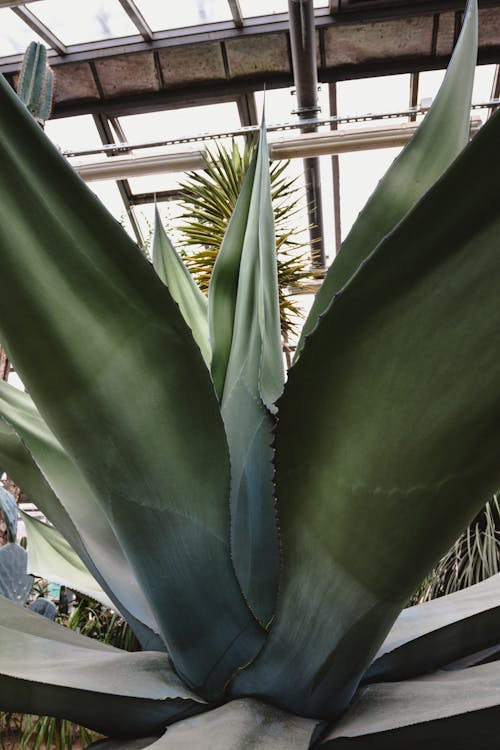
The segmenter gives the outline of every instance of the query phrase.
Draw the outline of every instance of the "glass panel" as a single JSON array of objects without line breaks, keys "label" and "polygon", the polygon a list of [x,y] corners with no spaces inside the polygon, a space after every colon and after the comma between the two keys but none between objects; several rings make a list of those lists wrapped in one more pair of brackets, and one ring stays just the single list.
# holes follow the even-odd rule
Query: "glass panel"
[{"label": "glass panel", "polygon": [[435,70],[431,71],[425,71],[419,74],[419,85],[418,98],[419,104],[425,99],[434,99],[444,78],[445,70]]},{"label": "glass panel", "polygon": [[296,109],[297,105],[297,101],[292,88],[285,88],[281,89],[269,90],[267,92],[259,91],[255,92],[257,109],[259,117],[265,101],[265,112],[267,125],[271,125],[294,122],[298,119],[296,115],[292,115],[292,110]]},{"label": "glass panel", "polygon": [[97,196],[107,209],[115,218],[129,233],[135,241],[135,237],[132,232],[131,226],[127,216],[125,207],[118,189],[116,182],[111,180],[88,182],[87,184],[90,190]]},{"label": "glass panel", "polygon": [[232,20],[232,15],[227,0],[183,0],[179,3],[167,2],[158,2],[158,0],[135,0],[136,5],[152,29],[156,31],[227,20]]},{"label": "glass panel", "polygon": [[[120,122],[129,143],[135,143],[197,135],[206,132],[221,132],[238,128],[240,124],[236,102],[224,103],[164,111],[121,117]],[[155,153],[154,149],[148,149],[147,153]]]},{"label": "glass panel", "polygon": [[[496,65],[485,65],[476,67],[475,77],[472,101],[474,103],[483,103],[488,102],[491,98]],[[483,124],[491,114],[492,110],[486,108],[482,109],[473,109],[472,116],[476,118],[480,118]]]},{"label": "glass panel", "polygon": [[272,3],[268,0],[240,0],[240,5],[243,17],[249,17],[274,14],[279,13],[288,13],[288,0],[272,0]]},{"label": "glass panel", "polygon": [[[338,113],[340,117],[357,116],[372,114],[382,114],[406,110],[409,106],[409,92],[410,78],[408,74],[378,77],[338,82],[337,87],[337,97]],[[354,127],[378,127],[382,122],[378,120],[372,124],[364,122],[358,123],[342,124],[341,128]],[[391,123],[408,120],[404,117],[390,120]]]},{"label": "glass panel", "polygon": [[29,9],[65,44],[69,45],[123,36],[138,34],[138,30],[131,21],[117,0],[85,0],[85,2],[74,1],[70,3],[66,0],[41,0],[37,2],[29,4]]},{"label": "glass panel", "polygon": [[17,16],[9,9],[0,9],[0,56],[12,55],[24,52],[31,41],[36,41],[43,42],[43,40]]},{"label": "glass panel", "polygon": [[341,227],[342,241],[346,237],[359,212],[364,206],[377,184],[401,150],[401,148],[388,148],[377,150],[349,153],[339,155],[340,173],[341,219]]},{"label": "glass panel", "polygon": [[[45,132],[48,136],[58,147],[61,151],[89,147],[98,147],[101,142],[92,115],[82,115],[80,116],[54,119],[47,121],[45,128]],[[74,162],[80,163],[96,161],[104,158],[104,155],[96,154],[78,157]]]}]

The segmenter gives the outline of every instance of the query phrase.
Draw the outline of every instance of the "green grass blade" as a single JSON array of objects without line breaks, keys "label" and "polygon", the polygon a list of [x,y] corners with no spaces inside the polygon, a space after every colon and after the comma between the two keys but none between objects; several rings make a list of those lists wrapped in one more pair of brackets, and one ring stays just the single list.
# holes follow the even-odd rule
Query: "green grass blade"
[{"label": "green grass blade", "polygon": [[[259,660],[236,680],[239,689],[247,692],[259,684],[261,694],[279,695],[284,705],[319,716],[344,710],[362,674],[397,616],[424,576],[500,484],[498,421],[500,417],[500,352],[498,348],[498,301],[500,294],[500,207],[496,174],[500,167],[500,117],[495,116],[485,125],[444,176],[373,253],[328,310],[290,374],[280,406],[276,440],[276,484],[284,562],[276,624]],[[299,673],[303,676],[300,690],[292,675]]]},{"label": "green grass blade", "polygon": [[[2,293],[0,297],[0,335],[43,418],[79,468],[108,518],[153,610],[158,625],[179,673],[205,695],[219,696],[228,678],[260,648],[264,636],[242,598],[230,560],[227,502],[229,493],[229,457],[220,411],[207,368],[174,300],[130,238],[58,153],[4,82],[0,87],[0,254],[2,269]],[[220,611],[227,613],[220,623]]]},{"label": "green grass blade", "polygon": [[471,96],[477,55],[477,0],[470,0],[461,34],[441,88],[423,122],[412,139],[382,179],[353,226],[339,253],[333,262],[319,291],[306,321],[297,348],[296,359],[300,354],[306,338],[316,326],[320,317],[327,309],[336,293],[345,285],[361,263],[447,169],[469,140]]},{"label": "green grass blade", "polygon": [[208,306],[207,299],[197,286],[189,272],[175,250],[163,226],[157,206],[155,209],[155,226],[152,247],[152,258],[154,267],[158,275],[169,290],[173,298],[178,304],[184,319],[190,328],[203,356],[206,366],[210,366],[211,353],[208,337]]}]

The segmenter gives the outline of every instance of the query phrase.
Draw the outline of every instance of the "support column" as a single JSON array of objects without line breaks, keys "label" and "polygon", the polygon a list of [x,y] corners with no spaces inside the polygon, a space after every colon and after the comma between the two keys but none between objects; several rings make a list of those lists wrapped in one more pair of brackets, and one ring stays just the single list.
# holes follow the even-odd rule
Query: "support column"
[{"label": "support column", "polygon": [[[316,55],[316,45],[313,0],[289,0],[290,35],[294,81],[298,106],[296,112],[301,120],[307,120],[315,117],[319,110],[317,94],[318,85]],[[306,196],[310,229],[312,264],[317,268],[325,268],[325,252],[323,234],[320,164],[319,157],[312,157],[304,160],[306,187]],[[305,125],[300,131],[304,132],[314,132],[318,127]]]}]

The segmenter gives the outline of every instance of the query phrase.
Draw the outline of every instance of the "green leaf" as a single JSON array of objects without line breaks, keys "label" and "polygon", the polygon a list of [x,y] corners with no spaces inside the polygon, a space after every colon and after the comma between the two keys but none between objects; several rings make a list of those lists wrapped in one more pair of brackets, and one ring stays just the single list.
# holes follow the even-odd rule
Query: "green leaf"
[{"label": "green leaf", "polygon": [[234,682],[237,694],[253,692],[259,684],[259,695],[279,696],[281,705],[309,715],[328,716],[345,709],[359,680],[403,606],[429,570],[500,483],[498,420],[500,416],[500,352],[498,348],[498,301],[500,294],[500,210],[496,172],[500,167],[500,117],[492,117],[450,169],[368,259],[327,312],[290,373],[280,408],[276,437],[276,480],[284,563],[277,619],[261,657]]},{"label": "green leaf", "polygon": [[17,537],[18,517],[18,509],[16,501],[11,493],[10,493],[1,486],[0,487],[0,508],[7,530],[7,537],[9,542],[15,542]]},{"label": "green leaf", "polygon": [[345,285],[362,262],[448,168],[469,141],[471,96],[477,55],[477,0],[469,0],[462,30],[442,85],[428,113],[412,139],[384,176],[354,224],[339,253],[334,260],[317,295],[303,328],[296,352],[296,358],[300,355],[305,339],[314,329],[336,294]]},{"label": "green leaf", "polygon": [[195,718],[179,722],[169,728],[161,738],[152,738],[145,744],[146,740],[134,741],[104,740],[91,745],[92,750],[141,750],[146,747],[152,750],[200,750],[204,748],[212,748],[218,750],[308,750],[316,726],[316,722],[286,713],[277,708],[253,699],[245,699],[231,702]]},{"label": "green leaf", "polygon": [[22,547],[16,544],[8,544],[0,547],[0,595],[14,602],[19,605],[24,605],[29,595],[33,585],[33,580],[32,576],[27,574],[27,553]]},{"label": "green leaf", "polygon": [[487,580],[463,590],[403,610],[363,678],[364,683],[406,679],[444,666],[471,654],[498,645],[500,629],[500,573]]},{"label": "green leaf", "polygon": [[153,265],[159,277],[169,290],[173,298],[178,304],[185,321],[190,328],[203,356],[206,366],[210,367],[211,352],[208,337],[208,306],[207,299],[197,286],[189,272],[175,250],[163,227],[157,206],[155,206],[155,226],[152,247],[152,257]]},{"label": "green leaf", "polygon": [[487,580],[463,590],[422,604],[407,608],[400,614],[363,679],[364,682],[406,679],[442,667],[471,654],[498,645],[500,629],[500,573]]},{"label": "green leaf", "polygon": [[274,403],[282,391],[284,375],[280,328],[274,223],[270,192],[269,167],[265,128],[263,123],[257,155],[252,162],[215,266],[209,293],[211,336],[214,346],[214,382],[223,368],[219,363],[229,338],[225,341],[230,326],[227,315],[232,315],[231,340],[224,380],[221,410],[228,438],[231,462],[231,548],[235,570],[244,595],[252,611],[263,625],[268,625],[274,613],[279,575],[279,550],[274,503],[272,434]]},{"label": "green leaf", "polygon": [[29,396],[0,380],[0,457],[10,475],[65,538],[132,627],[144,648],[163,650],[164,646],[158,635],[158,627],[150,606],[131,569],[109,521],[81,473],[44,422]]},{"label": "green leaf", "polygon": [[350,711],[341,719],[318,747],[324,750],[419,750],[424,747],[435,748],[452,748],[456,750],[496,750],[498,746],[498,730],[500,719],[500,661],[489,664],[449,673],[440,672],[413,680],[404,682],[376,684],[363,689]]},{"label": "green leaf", "polygon": [[173,670],[165,654],[150,652],[129,653],[88,638],[0,598],[0,710],[42,714],[65,718],[103,733],[115,733],[119,736],[132,736],[159,732],[171,721],[206,710],[206,704],[186,689]]},{"label": "green leaf", "polygon": [[160,738],[157,736],[153,736],[151,737],[144,737],[129,739],[104,739],[98,740],[87,747],[86,750],[143,750],[156,742]]},{"label": "green leaf", "polygon": [[28,569],[31,574],[68,587],[88,596],[110,608],[114,607],[113,603],[106,595],[72,548],[56,529],[32,517],[26,513],[22,513],[27,533],[28,543]]},{"label": "green leaf", "polygon": [[229,491],[229,460],[222,420],[208,370],[174,300],[130,238],[52,146],[4,81],[0,87],[0,252],[3,290],[0,296],[0,335],[43,418],[81,471],[110,522],[152,608],[178,672],[206,696],[219,696],[231,674],[259,651],[264,635],[243,601],[230,560],[227,503]]},{"label": "green leaf", "polygon": [[249,220],[249,212],[257,161],[256,151],[249,165],[233,214],[230,220],[219,252],[214,267],[210,282],[208,301],[209,309],[209,333],[212,350],[211,372],[218,398],[222,399],[233,334],[241,257],[243,246],[243,240]]}]

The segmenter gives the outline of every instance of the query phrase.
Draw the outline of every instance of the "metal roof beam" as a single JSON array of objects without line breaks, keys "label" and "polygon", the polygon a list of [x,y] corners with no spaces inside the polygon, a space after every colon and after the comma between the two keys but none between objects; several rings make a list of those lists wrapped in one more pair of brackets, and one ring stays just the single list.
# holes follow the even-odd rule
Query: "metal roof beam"
[{"label": "metal roof beam", "polygon": [[230,8],[234,23],[237,28],[243,28],[243,17],[239,2],[239,0],[227,0]]},{"label": "metal roof beam", "polygon": [[12,7],[12,12],[14,13],[28,26],[52,48],[60,55],[63,56],[67,55],[68,49],[60,39],[28,9],[23,6]]},{"label": "metal roof beam", "polygon": [[[289,32],[289,22],[287,14],[277,14],[244,19],[243,28],[236,28],[233,21],[218,22],[172,31],[153,32],[153,42],[146,42],[141,35],[101,40],[94,42],[69,45],[64,56],[49,51],[50,64],[54,66],[68,62],[86,62],[106,57],[208,42],[279,32]],[[430,1],[404,6],[393,6],[360,12],[341,12],[332,17],[327,7],[315,10],[315,26],[320,30],[333,24],[360,23],[385,19],[394,19],[433,14],[441,11],[463,9],[463,0],[439,0],[434,2]],[[0,71],[5,74],[16,72],[20,67],[22,55],[21,54],[0,57]],[[500,7],[499,0],[482,0],[481,8]],[[440,63],[429,64],[427,68],[440,67]],[[411,69],[407,67],[405,73]]]},{"label": "metal roof beam", "polygon": [[259,122],[254,91],[242,94],[237,97],[236,101],[241,124],[243,127],[254,126],[258,125]]},{"label": "metal roof beam", "polygon": [[119,0],[120,3],[132,22],[136,27],[144,40],[147,42],[152,42],[153,38],[153,33],[150,27],[140,11],[135,4],[133,0]]},{"label": "metal roof beam", "polygon": [[[334,239],[335,241],[335,254],[339,252],[341,244],[341,208],[340,185],[340,167],[338,154],[333,154],[331,157],[333,192]],[[338,117],[337,87],[335,82],[328,85],[329,93],[329,103],[330,117],[334,118]],[[333,119],[330,126],[331,130],[338,130],[338,123]]]}]

